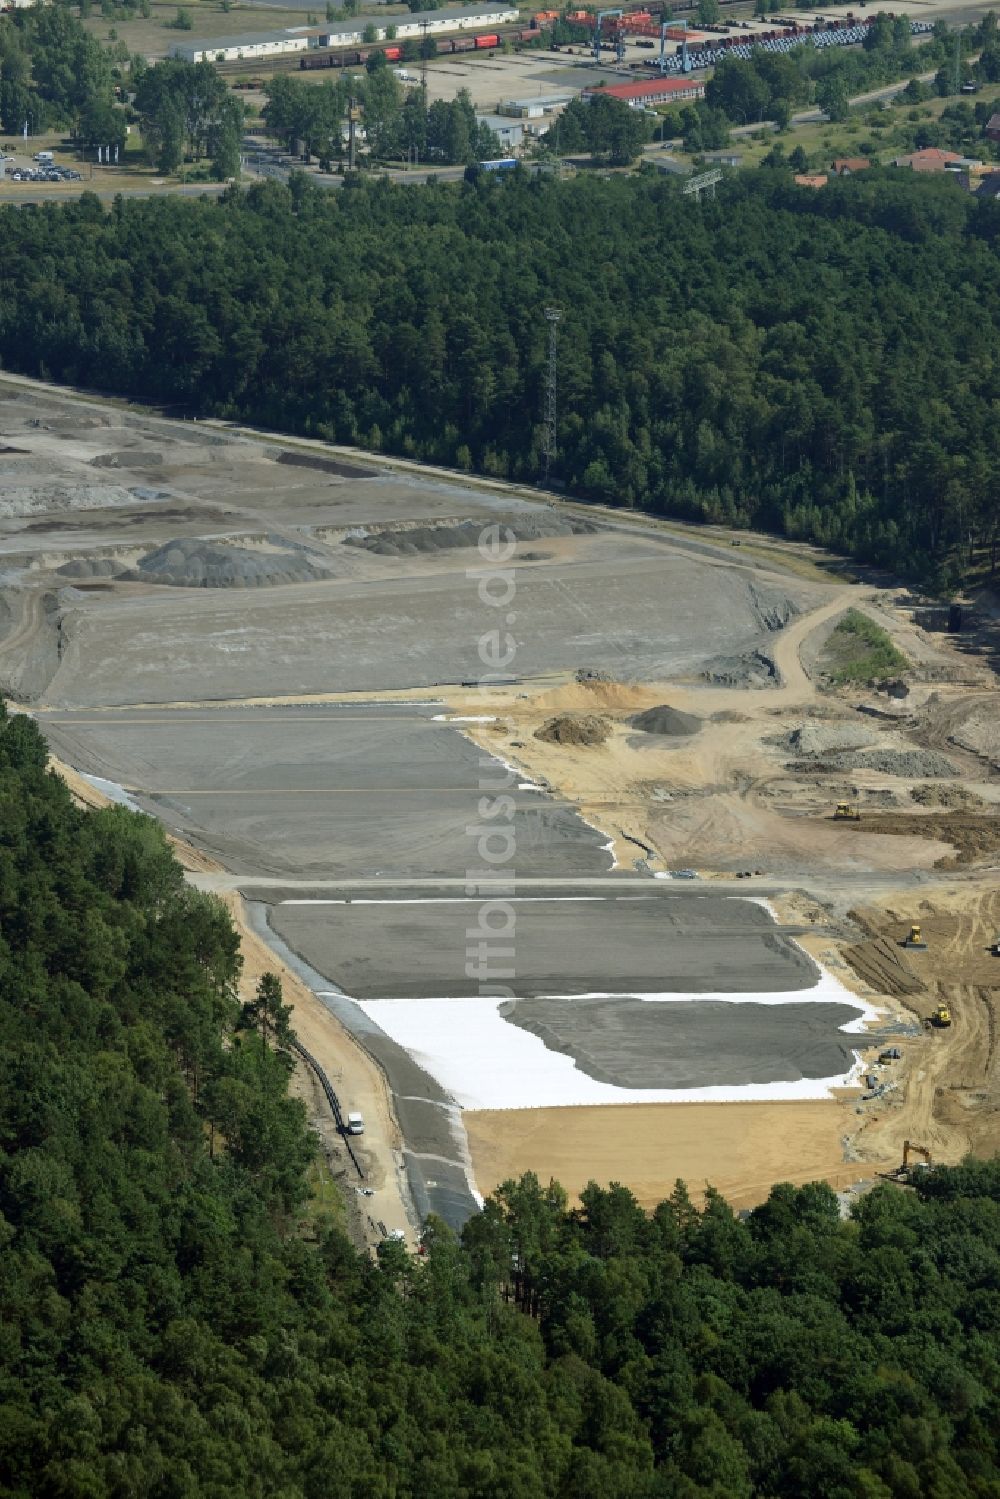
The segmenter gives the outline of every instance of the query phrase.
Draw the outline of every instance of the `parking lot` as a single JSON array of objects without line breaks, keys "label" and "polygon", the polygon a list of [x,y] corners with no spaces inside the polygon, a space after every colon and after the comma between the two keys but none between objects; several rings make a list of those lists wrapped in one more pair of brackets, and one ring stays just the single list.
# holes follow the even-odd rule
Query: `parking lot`
[{"label": "parking lot", "polygon": [[4,147],[0,153],[0,164],[5,182],[44,184],[57,184],[82,181],[84,174],[78,167],[70,165],[65,159],[65,154],[44,150],[34,153],[25,150],[11,153]]}]

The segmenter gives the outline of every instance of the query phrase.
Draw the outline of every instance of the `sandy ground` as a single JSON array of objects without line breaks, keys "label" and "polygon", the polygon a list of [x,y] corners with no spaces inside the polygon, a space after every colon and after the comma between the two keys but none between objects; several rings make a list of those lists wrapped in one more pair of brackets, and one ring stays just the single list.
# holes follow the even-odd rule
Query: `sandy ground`
[{"label": "sandy ground", "polygon": [[530,1170],[546,1182],[555,1177],[574,1198],[589,1181],[626,1183],[645,1207],[651,1208],[668,1195],[677,1177],[686,1181],[695,1197],[709,1184],[717,1188],[736,1207],[752,1206],[765,1199],[775,1181],[804,1182],[821,1178],[840,1188],[871,1175],[873,1166],[845,1164],[842,1141],[846,1114],[840,1102],[645,1106],[468,1112],[464,1116],[480,1189],[486,1194],[504,1180]]}]

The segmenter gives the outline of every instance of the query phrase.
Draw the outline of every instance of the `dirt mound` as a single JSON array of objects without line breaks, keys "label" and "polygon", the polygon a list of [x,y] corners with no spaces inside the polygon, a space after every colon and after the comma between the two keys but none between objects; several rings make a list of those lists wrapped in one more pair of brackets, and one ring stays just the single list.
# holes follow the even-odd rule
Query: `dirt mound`
[{"label": "dirt mound", "polygon": [[702,725],[702,720],[698,717],[673,708],[664,703],[632,716],[629,720],[630,725],[644,733],[669,737],[689,737],[697,733]]},{"label": "dirt mound", "polygon": [[609,720],[599,715],[574,715],[564,714],[552,718],[535,731],[534,737],[545,742],[568,746],[596,746],[604,743],[611,734],[612,726]]},{"label": "dirt mound", "polygon": [[266,587],[285,583],[310,581],[329,576],[327,570],[314,566],[300,550],[292,547],[278,551],[253,551],[230,545],[190,538],[169,542],[143,557],[135,568],[122,574],[123,579],[181,587],[208,587],[227,588]]},{"label": "dirt mound", "polygon": [[924,784],[911,788],[910,795],[913,801],[920,805],[958,810],[977,810],[983,807],[983,799],[975,793],[958,784]]},{"label": "dirt mound", "polygon": [[[393,557],[427,554],[457,548],[478,547],[484,528],[483,520],[478,519],[446,524],[385,529],[370,534],[362,528],[344,538],[344,544],[365,549],[377,555]],[[598,529],[593,523],[544,512],[499,516],[488,523],[512,535],[516,541],[533,541],[550,537],[592,533]]]},{"label": "dirt mound", "polygon": [[924,838],[950,844],[955,850],[954,856],[944,856],[935,861],[935,868],[946,869],[971,864],[1000,850],[1000,816],[958,812],[944,812],[925,815],[892,813],[866,815],[860,826],[865,832]]},{"label": "dirt mound", "polygon": [[995,703],[985,703],[975,708],[964,721],[953,730],[950,736],[951,742],[988,760],[993,768],[1000,768],[1000,713]]},{"label": "dirt mound", "polygon": [[884,936],[876,934],[842,950],[843,956],[860,979],[877,992],[900,998],[920,993],[924,985],[902,956],[901,950]]}]

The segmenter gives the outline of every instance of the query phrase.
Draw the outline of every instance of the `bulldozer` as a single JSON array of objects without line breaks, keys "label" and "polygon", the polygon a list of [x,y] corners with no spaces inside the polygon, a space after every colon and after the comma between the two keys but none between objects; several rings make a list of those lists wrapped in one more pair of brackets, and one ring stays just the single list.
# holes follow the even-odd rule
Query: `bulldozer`
[{"label": "bulldozer", "polygon": [[860,810],[852,807],[846,802],[838,802],[833,813],[833,820],[840,821],[848,821],[859,822],[861,818]]},{"label": "bulldozer", "polygon": [[908,936],[903,940],[902,944],[905,948],[913,950],[926,950],[927,944],[922,937],[921,925],[917,924],[911,924],[910,930]]},{"label": "bulldozer", "polygon": [[952,1023],[952,1018],[949,1006],[944,1003],[939,1003],[935,1009],[925,1022],[925,1026],[941,1029],[950,1027]]},{"label": "bulldozer", "polygon": [[892,1171],[878,1173],[883,1179],[904,1185],[908,1185],[911,1171],[910,1161],[911,1155],[918,1155],[923,1157],[923,1162],[919,1164],[921,1169],[928,1169],[932,1167],[932,1158],[929,1149],[908,1140],[904,1140],[902,1164]]}]

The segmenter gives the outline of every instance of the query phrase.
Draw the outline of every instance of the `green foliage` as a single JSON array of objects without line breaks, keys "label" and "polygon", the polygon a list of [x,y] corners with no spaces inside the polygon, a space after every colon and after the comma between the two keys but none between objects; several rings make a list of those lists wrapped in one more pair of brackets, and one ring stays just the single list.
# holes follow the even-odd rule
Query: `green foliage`
[{"label": "green foliage", "polygon": [[118,807],[84,813],[46,766],[46,747],[35,724],[0,710],[0,1438],[5,1493],[85,1496],[168,1495],[490,1499],[775,1499],[992,1495],[1000,1485],[1000,1162],[975,1161],[922,1174],[908,1194],[886,1185],[859,1200],[846,1223],[828,1186],[780,1186],[743,1222],[711,1188],[698,1209],[681,1183],[648,1217],[623,1186],[589,1184],[572,1210],[560,1186],[529,1176],[503,1183],[458,1238],[440,1219],[427,1219],[419,1258],[387,1240],[372,1260],[355,1252],[323,1202],[305,1209],[306,1182],[320,1180],[301,1104],[288,1098],[287,1011],[272,975],[242,1012],[237,1002],[238,944],[223,906],[186,886],[159,824]]},{"label": "green foliage", "polygon": [[[170,199],[128,200],[107,213],[91,198],[31,215],[0,207],[5,272],[0,294],[0,358],[8,368],[348,443],[366,444],[377,427],[381,450],[453,466],[464,447],[475,469],[532,481],[540,473],[546,344],[539,306],[562,306],[557,476],[575,493],[697,520],[767,528],[926,577],[994,532],[1000,473],[993,407],[1000,384],[1000,239],[993,207],[961,193],[950,179],[873,169],[806,195],[782,171],[731,176],[701,204],[660,178],[489,181],[417,192],[380,183],[329,196],[301,181],[292,191],[265,183],[217,204]],[[469,160],[471,105],[432,105],[423,148],[420,101],[392,110],[398,80],[386,69],[363,83],[370,128],[404,155],[407,145]],[[167,61],[143,74],[136,103],[161,131],[158,148],[208,150],[218,79],[187,93],[199,70]],[[306,94],[319,114],[306,138],[331,150],[339,130],[339,87],[274,79],[266,114],[293,134]],[[159,92],[176,67],[181,86]]]},{"label": "green foliage", "polygon": [[186,152],[196,159],[210,155],[219,178],[236,175],[245,106],[230,92],[210,62],[191,63],[175,58],[170,58],[143,73],[137,84],[134,107],[140,118],[144,139],[154,154],[158,168],[163,171],[175,171]]},{"label": "green foliage", "polygon": [[832,631],[824,651],[824,659],[834,664],[830,677],[834,683],[867,682],[904,671],[910,666],[906,658],[893,644],[890,635],[866,614],[851,608]]},{"label": "green foliage", "polygon": [[616,166],[628,166],[637,159],[644,144],[651,138],[652,128],[647,116],[631,108],[621,100],[604,96],[598,92],[586,100],[577,98],[568,105],[550,132],[554,149],[563,153],[585,150],[594,161]]},{"label": "green foliage", "polygon": [[5,132],[20,134],[26,120],[32,133],[53,126],[68,129],[86,145],[97,139],[94,133],[99,124],[101,144],[121,144],[125,137],[125,117],[115,105],[113,85],[116,49],[103,47],[63,5],[53,5],[18,11],[12,18],[0,17],[0,124]]},{"label": "green foliage", "polygon": [[176,11],[174,19],[166,24],[173,29],[187,31],[193,29],[193,15],[188,7],[179,6]]}]

